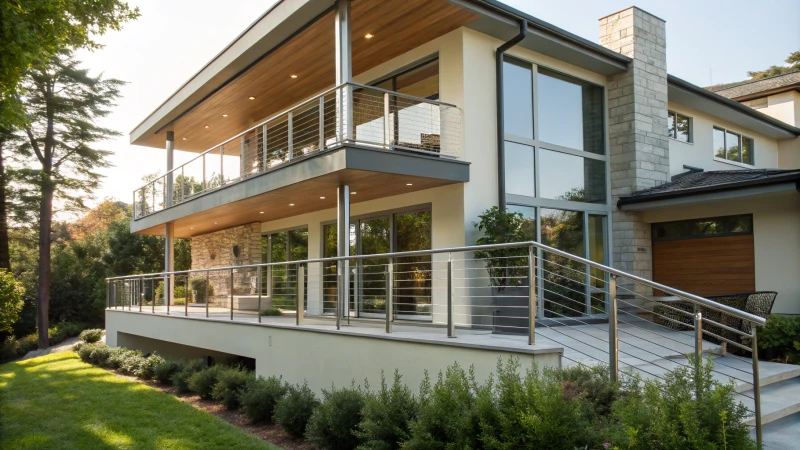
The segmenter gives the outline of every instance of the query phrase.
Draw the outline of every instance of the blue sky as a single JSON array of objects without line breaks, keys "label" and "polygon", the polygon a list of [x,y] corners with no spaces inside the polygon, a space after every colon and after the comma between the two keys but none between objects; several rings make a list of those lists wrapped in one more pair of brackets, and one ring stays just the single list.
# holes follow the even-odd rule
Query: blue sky
[{"label": "blue sky", "polygon": [[[121,32],[111,32],[100,39],[107,47],[94,53],[82,52],[79,56],[92,71],[127,81],[118,107],[102,124],[125,133],[123,137],[101,145],[115,153],[110,160],[116,166],[103,171],[106,178],[101,188],[95,193],[96,201],[111,197],[130,203],[133,190],[141,186],[141,177],[157,171],[164,172],[165,160],[164,150],[129,146],[127,133],[132,129],[260,15],[273,4],[274,0],[128,0],[130,4],[141,7],[142,18],[126,25]],[[712,72],[714,83],[737,81],[746,78],[746,71],[763,69],[782,62],[793,51],[800,50],[800,0],[725,1],[697,0],[642,0],[634,2],[637,6],[667,21],[668,72],[703,87],[710,84]],[[598,18],[631,6],[631,0],[559,0],[555,1],[505,0],[508,4],[584,38],[598,42]],[[176,152],[176,166],[186,161],[195,154]]]}]

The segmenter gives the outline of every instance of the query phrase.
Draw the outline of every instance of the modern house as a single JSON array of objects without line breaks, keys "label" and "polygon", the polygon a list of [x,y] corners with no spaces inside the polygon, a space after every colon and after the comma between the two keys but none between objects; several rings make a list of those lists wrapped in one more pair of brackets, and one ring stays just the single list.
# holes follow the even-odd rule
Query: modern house
[{"label": "modern house", "polygon": [[[409,384],[456,361],[475,365],[477,376],[489,374],[501,354],[556,365],[593,361],[612,365],[612,374],[635,371],[657,377],[691,351],[725,353],[726,345],[751,349],[732,323],[760,324],[764,319],[705,297],[759,291],[778,291],[774,312],[800,314],[800,93],[772,87],[742,94],[714,93],[667,74],[665,21],[634,7],[601,18],[599,43],[591,42],[493,0],[280,0],[131,131],[131,144],[165,149],[165,174],[133,192],[133,233],[167,236],[166,272],[109,279],[107,321],[108,343],[159,351],[165,354],[253,358],[259,375],[280,374],[290,381],[306,379],[316,389],[400,368]],[[528,242],[514,246],[473,247],[482,234],[474,225],[492,206],[524,215]],[[697,341],[691,321],[666,332],[653,323],[653,305],[681,300],[718,313]],[[761,379],[746,359],[734,359],[753,379],[733,378],[758,413],[759,386],[800,379],[795,369],[763,365]],[[173,271],[173,239],[192,239],[192,271]],[[757,415],[775,420],[797,409],[794,402]],[[173,166],[174,149],[199,154],[183,166]],[[284,314],[264,317],[258,311],[277,308]]]}]

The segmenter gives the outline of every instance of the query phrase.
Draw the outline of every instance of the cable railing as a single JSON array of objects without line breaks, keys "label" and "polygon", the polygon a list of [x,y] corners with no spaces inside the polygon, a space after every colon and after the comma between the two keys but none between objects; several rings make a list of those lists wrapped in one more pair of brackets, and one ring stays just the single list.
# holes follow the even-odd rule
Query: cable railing
[{"label": "cable railing", "polygon": [[205,151],[186,163],[158,176],[133,192],[134,218],[138,219],[192,199],[211,191],[270,171],[292,162],[346,144],[353,144],[381,149],[419,153],[432,156],[457,159],[461,157],[461,110],[454,105],[355,83],[346,83],[321,93],[271,117],[255,126]]},{"label": "cable railing", "polygon": [[[109,278],[107,308],[153,313],[261,323],[265,313],[277,315],[269,320],[301,325],[306,319],[338,329],[349,323],[380,323],[388,333],[398,332],[399,327],[433,326],[449,337],[501,334],[536,345],[562,348],[562,365],[607,366],[611,379],[631,377],[663,379],[672,368],[690,366],[690,358],[715,357],[714,376],[723,381],[753,388],[753,395],[737,394],[752,405],[758,436],[761,424],[756,326],[766,324],[765,318],[680,290],[675,289],[536,242],[527,242],[365,255],[360,255],[213,268]],[[749,371],[736,364],[747,356],[726,355],[727,347],[735,347],[739,354],[749,355]]]}]

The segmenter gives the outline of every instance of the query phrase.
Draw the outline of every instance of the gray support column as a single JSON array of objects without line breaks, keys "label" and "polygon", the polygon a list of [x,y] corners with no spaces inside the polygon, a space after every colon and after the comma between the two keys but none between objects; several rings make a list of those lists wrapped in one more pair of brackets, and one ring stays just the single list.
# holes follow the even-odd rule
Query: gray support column
[{"label": "gray support column", "polygon": [[[170,222],[165,225],[165,272],[174,272],[174,224]],[[174,275],[169,275],[164,277],[164,285],[165,305],[168,305],[172,303],[174,283]]]},{"label": "gray support column", "polygon": [[[335,38],[336,86],[352,82],[351,16],[350,18],[351,0],[338,0],[335,19]],[[353,127],[352,87],[348,86],[342,89],[337,90],[337,132],[340,133],[339,141],[352,140],[354,136]]]},{"label": "gray support column", "polygon": [[[350,189],[348,185],[339,185],[337,195],[338,208],[337,225],[337,257],[349,256],[350,220]],[[340,306],[339,311],[347,311],[347,307],[349,295],[349,261],[340,261],[338,266],[340,285],[338,302]],[[337,324],[342,314],[337,314]]]},{"label": "gray support column", "polygon": [[166,146],[167,165],[166,170],[167,170],[165,192],[166,190],[166,206],[168,207],[173,205],[174,193],[174,186],[173,175],[170,171],[174,168],[174,132],[170,131],[167,131]]}]

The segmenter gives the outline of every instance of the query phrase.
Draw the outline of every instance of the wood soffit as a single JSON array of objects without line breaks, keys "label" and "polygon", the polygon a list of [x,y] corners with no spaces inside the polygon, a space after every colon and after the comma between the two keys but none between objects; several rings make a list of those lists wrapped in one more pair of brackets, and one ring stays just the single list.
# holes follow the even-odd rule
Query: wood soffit
[{"label": "wood soffit", "polygon": [[[330,11],[231,81],[158,132],[143,137],[133,144],[157,148],[165,148],[166,130],[174,131],[177,151],[203,152],[272,116],[335,85],[335,63],[334,12]],[[416,0],[392,1],[354,0],[351,13],[353,26],[352,33],[353,73],[359,74],[477,19],[477,14],[442,0]],[[370,39],[365,38],[367,32],[375,36]]]}]

